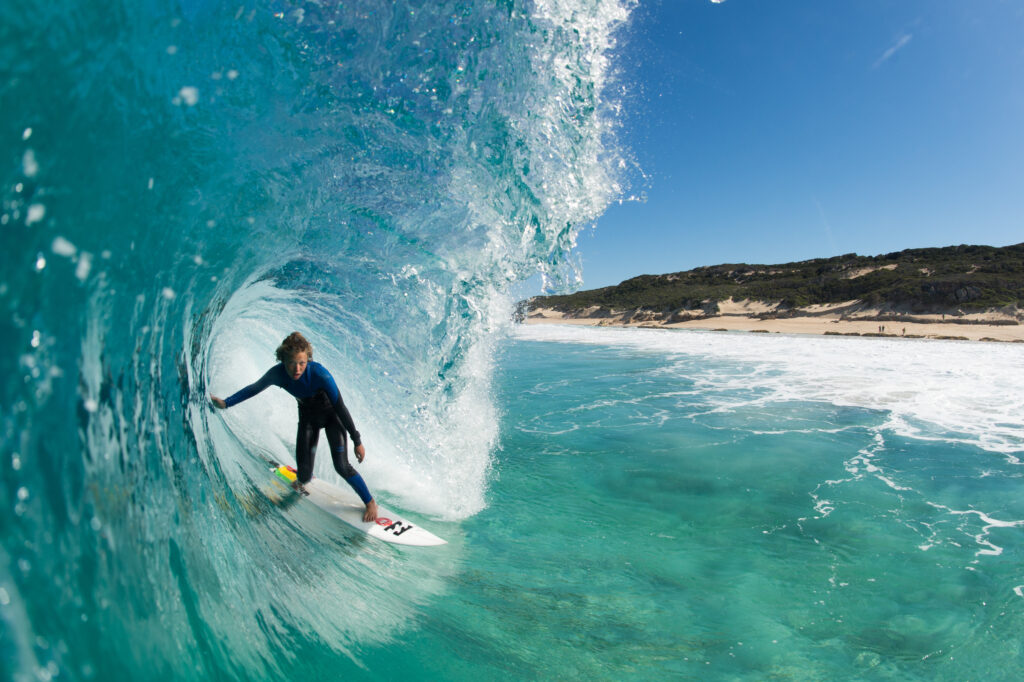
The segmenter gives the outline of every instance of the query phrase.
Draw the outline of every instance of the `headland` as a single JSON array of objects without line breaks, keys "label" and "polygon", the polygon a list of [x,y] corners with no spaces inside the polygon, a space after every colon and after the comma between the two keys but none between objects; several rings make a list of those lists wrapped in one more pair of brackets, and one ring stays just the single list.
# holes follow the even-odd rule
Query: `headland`
[{"label": "headland", "polygon": [[536,297],[521,303],[519,319],[528,324],[564,324],[800,334],[814,334],[1014,342],[1024,342],[1024,244],[1006,247],[966,246],[909,250],[875,257],[852,255],[777,265],[724,264],[664,275],[643,275],[614,286],[561,296]]}]

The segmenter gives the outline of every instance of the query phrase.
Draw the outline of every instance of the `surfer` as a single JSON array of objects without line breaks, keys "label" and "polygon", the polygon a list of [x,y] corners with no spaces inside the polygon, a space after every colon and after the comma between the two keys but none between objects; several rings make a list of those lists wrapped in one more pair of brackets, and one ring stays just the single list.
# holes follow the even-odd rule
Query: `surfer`
[{"label": "surfer", "polygon": [[211,402],[219,409],[225,409],[253,397],[271,385],[281,387],[297,399],[299,417],[296,444],[297,479],[295,488],[305,495],[304,485],[312,478],[315,451],[321,429],[326,431],[335,470],[355,491],[365,505],[364,522],[375,521],[378,513],[377,506],[364,481],[348,461],[346,431],[351,436],[356,456],[360,464],[364,460],[365,450],[358,432],[333,378],[326,368],[313,360],[313,347],[302,334],[296,331],[289,335],[275,351],[279,363],[266,372],[259,380],[225,399],[210,395]]}]

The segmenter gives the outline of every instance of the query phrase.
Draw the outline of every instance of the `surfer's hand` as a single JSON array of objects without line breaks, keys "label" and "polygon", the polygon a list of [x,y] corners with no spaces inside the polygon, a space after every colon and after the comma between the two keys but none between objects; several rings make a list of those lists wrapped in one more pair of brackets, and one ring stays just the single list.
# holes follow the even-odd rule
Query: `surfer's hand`
[{"label": "surfer's hand", "polygon": [[226,403],[221,399],[217,397],[210,395],[210,399],[214,406],[220,409],[226,409],[227,407]]},{"label": "surfer's hand", "polygon": [[354,448],[355,453],[359,463],[362,463],[365,457],[365,447],[361,444]]}]

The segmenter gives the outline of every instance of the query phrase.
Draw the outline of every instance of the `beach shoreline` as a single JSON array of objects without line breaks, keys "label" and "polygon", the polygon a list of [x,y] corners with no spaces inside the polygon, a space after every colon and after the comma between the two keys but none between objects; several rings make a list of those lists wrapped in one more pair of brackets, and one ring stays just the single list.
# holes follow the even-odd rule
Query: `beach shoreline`
[{"label": "beach shoreline", "polygon": [[720,305],[718,313],[707,315],[695,310],[693,316],[677,315],[666,321],[644,311],[608,311],[590,310],[572,314],[546,308],[531,309],[523,321],[527,324],[562,324],[586,326],[646,328],[793,334],[980,341],[1024,343],[1024,327],[1012,314],[996,312],[965,314],[906,315],[861,309],[854,315],[848,315],[849,305],[821,306],[779,316],[769,305],[752,302],[729,302]]}]

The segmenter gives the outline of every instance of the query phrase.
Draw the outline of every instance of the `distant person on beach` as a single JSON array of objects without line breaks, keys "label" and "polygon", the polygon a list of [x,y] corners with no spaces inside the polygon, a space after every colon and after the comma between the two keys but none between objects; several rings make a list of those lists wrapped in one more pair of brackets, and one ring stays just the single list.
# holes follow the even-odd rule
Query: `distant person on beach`
[{"label": "distant person on beach", "polygon": [[313,350],[308,340],[299,332],[292,332],[277,349],[276,354],[279,363],[271,368],[257,381],[223,400],[211,394],[210,400],[218,409],[227,409],[258,394],[271,385],[281,387],[298,400],[298,427],[296,441],[297,479],[295,486],[297,491],[306,494],[304,486],[312,477],[315,452],[321,428],[326,432],[335,470],[355,491],[365,505],[364,520],[368,522],[376,520],[378,512],[376,504],[362,478],[348,462],[346,432],[351,436],[356,457],[360,463],[364,460],[365,450],[358,432],[333,378],[326,368],[312,360]]}]

